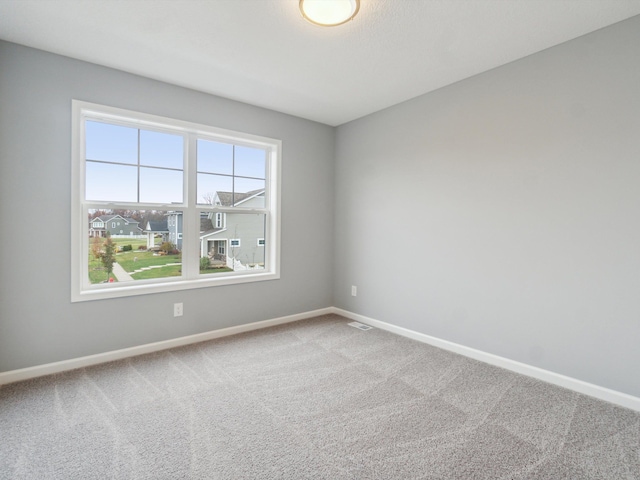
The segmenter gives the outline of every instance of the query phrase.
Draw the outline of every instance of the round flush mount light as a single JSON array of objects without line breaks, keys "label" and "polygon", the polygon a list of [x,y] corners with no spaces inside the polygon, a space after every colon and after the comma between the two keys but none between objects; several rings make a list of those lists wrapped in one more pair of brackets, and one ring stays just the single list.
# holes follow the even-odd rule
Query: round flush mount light
[{"label": "round flush mount light", "polygon": [[360,0],[299,0],[299,7],[303,17],[308,21],[316,25],[325,26],[335,26],[343,24],[349,21],[355,17],[359,10],[360,4]]}]

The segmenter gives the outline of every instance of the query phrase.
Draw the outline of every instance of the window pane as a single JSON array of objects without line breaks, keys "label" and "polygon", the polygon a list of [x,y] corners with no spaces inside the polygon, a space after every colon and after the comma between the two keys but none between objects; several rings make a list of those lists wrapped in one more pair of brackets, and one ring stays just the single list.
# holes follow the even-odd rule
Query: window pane
[{"label": "window pane", "polygon": [[203,205],[203,204],[228,206],[232,205],[232,193],[233,184],[232,177],[199,173],[197,176],[197,203]]},{"label": "window pane", "polygon": [[[182,240],[182,211],[120,210],[99,210],[91,209],[89,213],[89,243],[88,276],[91,283],[119,283],[178,276],[182,274],[181,254]],[[114,263],[108,262],[110,256]]]},{"label": "window pane", "polygon": [[133,202],[137,202],[137,167],[133,166],[121,165],[86,161],[86,199],[96,201],[110,201]]},{"label": "window pane", "polygon": [[244,208],[263,208],[265,205],[264,188],[265,190],[265,181],[252,179],[234,177],[234,192],[235,206],[240,206]]},{"label": "window pane", "polygon": [[259,270],[265,268],[265,245],[259,245],[259,240],[265,238],[266,215],[260,214],[226,213],[226,228],[222,230],[211,230],[207,233],[202,234],[199,240],[200,258],[200,274],[214,274],[232,271],[242,271]]},{"label": "window pane", "polygon": [[178,171],[154,168],[140,168],[140,202],[157,203],[183,203],[183,171]]},{"label": "window pane", "polygon": [[122,163],[137,164],[138,152],[138,129],[108,124],[92,121],[86,121],[85,128],[86,141],[85,139],[86,157],[89,160],[97,160]]},{"label": "window pane", "polygon": [[203,172],[233,175],[233,145],[199,139],[197,142],[197,168],[198,172]]},{"label": "window pane", "polygon": [[140,130],[140,163],[144,165],[183,169],[184,148],[183,147],[183,137],[178,135],[156,132],[145,130]]},{"label": "window pane", "polygon": [[[208,126],[76,101],[72,101],[73,117],[80,122],[74,126],[73,159],[73,198],[80,198],[72,207],[72,216],[83,220],[74,223],[72,273],[72,302],[169,291],[193,287],[225,285],[279,278],[279,246],[274,243],[279,236],[279,177],[270,174],[279,172],[281,141],[223,130]],[[184,271],[180,253],[184,241],[189,243]],[[124,286],[118,288],[102,283],[110,281]],[[189,230],[184,230],[183,217],[188,219]]]},{"label": "window pane", "polygon": [[234,167],[234,175],[239,176],[244,176],[265,179],[266,151],[262,149],[250,148],[251,147],[235,146]]}]

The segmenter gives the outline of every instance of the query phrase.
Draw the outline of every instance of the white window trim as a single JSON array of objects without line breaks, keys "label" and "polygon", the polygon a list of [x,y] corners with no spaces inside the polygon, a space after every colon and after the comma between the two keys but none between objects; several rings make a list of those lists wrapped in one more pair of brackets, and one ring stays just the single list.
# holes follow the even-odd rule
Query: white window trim
[{"label": "white window trim", "polygon": [[[71,257],[71,301],[75,302],[122,297],[216,286],[280,279],[280,191],[282,142],[276,139],[222,129],[215,127],[75,100],[72,100],[72,180]],[[196,231],[201,211],[205,210],[231,212],[235,209],[197,205],[196,200],[195,136],[227,141],[239,145],[267,148],[268,153],[265,208],[242,209],[246,212],[266,214],[266,238],[272,239],[265,251],[265,269],[211,275],[199,275],[199,245],[191,240],[182,244],[183,276],[149,280],[141,280],[134,283],[88,284],[89,225],[86,212],[91,208],[109,208],[109,202],[85,202],[84,137],[84,122],[86,118],[114,123],[123,122],[127,125],[135,124],[142,128],[180,132],[191,136],[184,149],[188,159],[184,169],[184,181],[185,203],[179,205],[143,204],[130,204],[133,209],[182,210],[184,217],[183,231]],[[124,201],[116,205],[128,205]]]},{"label": "white window trim", "polygon": [[217,212],[216,214],[215,212],[215,223],[214,227],[222,229],[225,228],[226,224],[226,214],[221,212]]},{"label": "white window trim", "polygon": [[[241,246],[241,239],[239,238],[234,238],[229,240],[229,247],[232,248],[240,248]],[[237,244],[234,244],[234,242],[237,242]]]},{"label": "white window trim", "polygon": [[265,246],[265,239],[263,238],[258,238],[257,241],[257,246]]}]

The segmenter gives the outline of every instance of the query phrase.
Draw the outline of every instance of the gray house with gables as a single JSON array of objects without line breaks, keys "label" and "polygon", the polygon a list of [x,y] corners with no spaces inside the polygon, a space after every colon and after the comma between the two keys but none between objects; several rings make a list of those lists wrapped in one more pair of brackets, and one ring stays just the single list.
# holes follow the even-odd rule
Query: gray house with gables
[{"label": "gray house with gables", "polygon": [[[265,218],[264,214],[242,213],[227,213],[217,212],[209,215],[208,219],[210,225],[208,229],[202,228],[207,225],[201,218],[201,232],[200,239],[201,257],[208,257],[215,263],[220,262],[235,270],[249,268],[259,268],[264,267],[265,257]],[[265,191],[261,189],[245,193],[217,192],[214,201],[214,205],[227,206],[241,206],[245,208],[263,208],[265,203],[264,195]]]},{"label": "gray house with gables", "polygon": [[89,237],[106,237],[107,233],[113,237],[135,237],[140,236],[144,233],[138,222],[132,218],[125,217],[118,215],[102,215],[89,221]]},{"label": "gray house with gables", "polygon": [[[212,212],[202,214],[200,220],[200,256],[209,258],[212,264],[224,265],[235,270],[251,268],[263,268],[265,260],[265,215],[260,213],[252,213]],[[220,192],[216,193],[213,204],[226,207],[239,206],[246,208],[263,208],[265,203],[265,190],[261,189],[244,193]],[[176,245],[178,250],[182,250],[183,214],[179,210],[166,213],[166,224],[152,226],[150,221],[146,231],[148,235],[161,233],[166,236],[166,240]],[[154,240],[150,235],[148,242]]]}]

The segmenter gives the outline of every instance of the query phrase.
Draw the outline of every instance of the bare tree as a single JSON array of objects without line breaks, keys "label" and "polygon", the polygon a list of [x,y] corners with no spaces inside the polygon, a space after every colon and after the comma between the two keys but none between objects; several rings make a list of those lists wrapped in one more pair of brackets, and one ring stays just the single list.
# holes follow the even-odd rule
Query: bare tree
[{"label": "bare tree", "polygon": [[210,205],[214,205],[216,196],[216,192],[209,192],[207,193],[202,195],[202,199],[204,203]]}]

